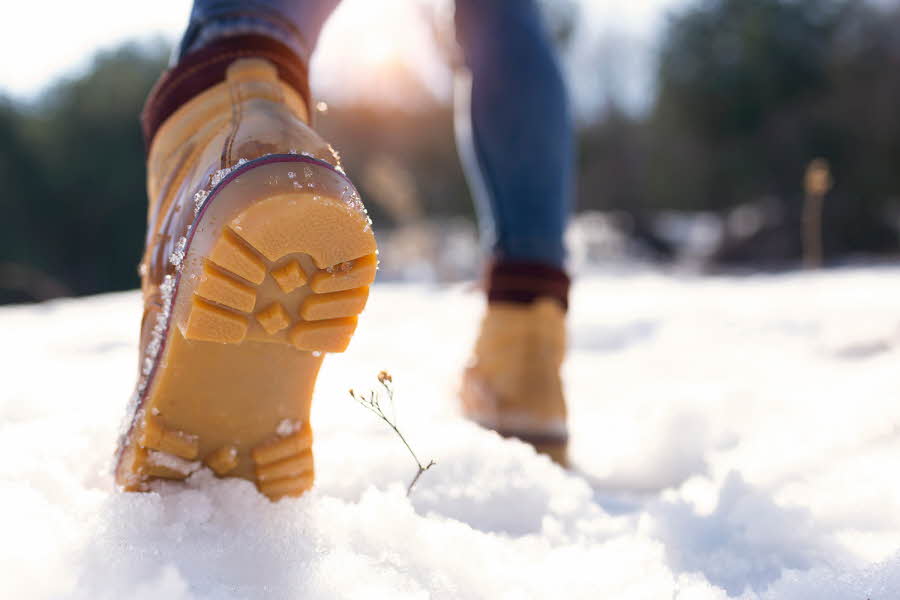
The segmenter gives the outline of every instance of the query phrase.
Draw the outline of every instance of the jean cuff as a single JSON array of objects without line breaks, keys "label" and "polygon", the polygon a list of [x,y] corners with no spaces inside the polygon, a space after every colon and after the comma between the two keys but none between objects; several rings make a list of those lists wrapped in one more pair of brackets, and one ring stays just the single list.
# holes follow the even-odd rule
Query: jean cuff
[{"label": "jean cuff", "polygon": [[215,42],[225,38],[246,35],[258,35],[268,37],[277,41],[291,49],[304,64],[308,66],[310,55],[310,50],[300,34],[292,28],[263,17],[244,15],[223,15],[200,22],[191,22],[178,48],[177,53],[173,58],[178,61],[188,54],[204,48]]}]

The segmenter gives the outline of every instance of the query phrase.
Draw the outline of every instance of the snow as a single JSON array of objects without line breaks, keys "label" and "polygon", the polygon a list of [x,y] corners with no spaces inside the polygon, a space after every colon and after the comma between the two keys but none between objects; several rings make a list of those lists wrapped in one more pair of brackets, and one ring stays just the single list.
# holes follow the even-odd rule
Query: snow
[{"label": "snow", "polygon": [[186,236],[182,236],[177,242],[172,252],[169,256],[169,261],[177,270],[181,271],[186,252],[187,238]]},{"label": "snow", "polygon": [[205,189],[200,189],[195,193],[193,197],[194,207],[194,215],[196,216],[200,211],[209,195],[209,191]]},{"label": "snow", "polygon": [[[807,274],[701,278],[646,271],[595,273],[577,280],[571,311],[571,352],[564,371],[571,411],[573,470],[561,470],[520,442],[503,440],[458,418],[454,393],[482,308],[480,297],[465,286],[443,288],[412,284],[377,284],[349,352],[325,358],[311,420],[316,434],[317,484],[302,498],[269,503],[247,481],[215,479],[206,469],[193,474],[187,484],[165,484],[150,494],[115,493],[109,467],[124,406],[134,385],[140,297],[132,292],[1,309],[3,389],[0,399],[0,598],[585,598],[709,600],[888,599],[900,597],[900,418],[898,354],[900,268],[860,268]],[[380,369],[393,373],[399,425],[422,461],[437,460],[407,498],[404,490],[417,469],[395,434],[346,394],[375,387]]]},{"label": "snow", "polygon": [[193,473],[202,467],[201,461],[189,461],[174,455],[163,452],[152,450],[148,452],[148,463],[154,465],[167,468],[173,471],[187,475]]},{"label": "snow", "polygon": [[284,419],[277,425],[276,432],[279,436],[284,437],[288,436],[300,430],[302,423],[298,420]]}]

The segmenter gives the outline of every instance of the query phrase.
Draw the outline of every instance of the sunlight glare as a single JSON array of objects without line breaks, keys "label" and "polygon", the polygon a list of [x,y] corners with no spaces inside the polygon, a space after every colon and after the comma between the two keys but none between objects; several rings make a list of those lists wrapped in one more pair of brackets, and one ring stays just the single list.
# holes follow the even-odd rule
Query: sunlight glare
[{"label": "sunlight glare", "polygon": [[312,85],[328,102],[345,103],[370,103],[374,101],[408,107],[409,103],[426,99],[447,99],[450,89],[450,75],[431,39],[431,32],[422,12],[422,5],[430,3],[405,0],[344,0],[332,16],[322,33],[317,51],[312,62]]}]

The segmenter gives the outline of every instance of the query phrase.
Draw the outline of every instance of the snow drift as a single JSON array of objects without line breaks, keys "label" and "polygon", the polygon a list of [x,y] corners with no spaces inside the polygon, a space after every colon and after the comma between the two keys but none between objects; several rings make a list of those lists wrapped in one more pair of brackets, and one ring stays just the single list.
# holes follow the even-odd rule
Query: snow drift
[{"label": "snow drift", "polygon": [[[378,284],[349,352],[326,359],[313,408],[318,480],[312,494],[271,504],[245,481],[219,480],[201,471],[186,484],[161,484],[153,494],[115,493],[109,471],[118,422],[134,381],[140,300],[135,292],[1,309],[3,385],[0,395],[0,598],[399,598],[835,599],[900,598],[900,488],[895,477],[900,463],[900,350],[898,346],[900,270],[880,268],[751,278],[683,278],[652,273],[586,276],[576,285],[571,314],[571,353],[564,372],[571,406],[573,470],[563,471],[525,446],[463,422],[456,413],[454,392],[481,310],[479,298],[460,289]],[[404,490],[416,467],[391,431],[347,396],[347,388],[368,389],[381,368],[394,373],[400,426],[421,458],[439,462],[421,478],[409,499]]]}]

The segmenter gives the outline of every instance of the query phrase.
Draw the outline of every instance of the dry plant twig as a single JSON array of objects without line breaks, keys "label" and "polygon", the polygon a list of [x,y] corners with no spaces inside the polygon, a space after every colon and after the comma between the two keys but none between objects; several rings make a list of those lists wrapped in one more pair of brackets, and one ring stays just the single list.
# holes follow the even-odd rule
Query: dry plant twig
[{"label": "dry plant twig", "polygon": [[370,391],[368,395],[356,393],[353,389],[349,390],[350,396],[386,423],[397,435],[403,443],[416,463],[418,470],[407,489],[407,497],[411,494],[412,489],[423,473],[436,464],[435,460],[430,460],[427,464],[423,465],[396,424],[396,412],[394,402],[394,391],[392,385],[392,377],[386,370],[378,373],[378,380],[387,393],[391,406],[391,418],[386,415],[380,403],[380,397],[376,391]]}]

